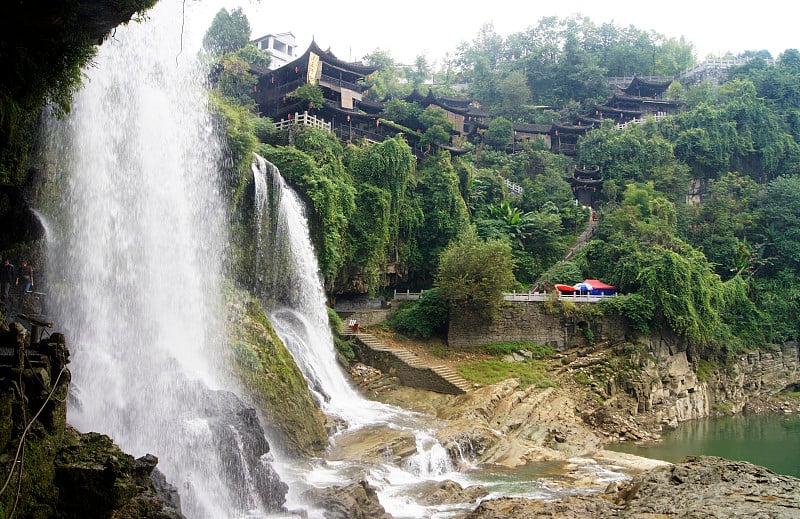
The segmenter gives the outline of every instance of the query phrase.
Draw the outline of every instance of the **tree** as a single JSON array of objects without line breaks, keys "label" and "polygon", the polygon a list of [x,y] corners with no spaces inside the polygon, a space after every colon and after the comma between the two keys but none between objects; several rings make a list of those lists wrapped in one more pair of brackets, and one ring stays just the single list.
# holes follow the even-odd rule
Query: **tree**
[{"label": "tree", "polygon": [[322,89],[316,85],[308,83],[304,83],[286,96],[286,98],[299,100],[304,102],[307,109],[310,110],[318,109],[322,107],[324,101],[324,97]]},{"label": "tree", "polygon": [[224,7],[218,12],[203,39],[203,47],[211,53],[219,55],[235,51],[247,45],[250,40],[251,29],[248,19],[239,6],[229,13]]},{"label": "tree", "polygon": [[452,129],[452,124],[447,118],[446,112],[441,107],[435,106],[430,106],[423,111],[419,118],[420,123],[426,129],[420,142],[424,146],[435,146],[448,143],[450,139],[450,132]]},{"label": "tree", "polygon": [[418,55],[415,60],[415,63],[413,68],[409,75],[414,89],[418,89],[425,81],[429,77],[431,68],[425,55]]},{"label": "tree", "polygon": [[503,117],[497,117],[491,121],[487,130],[484,135],[484,140],[486,144],[496,149],[505,149],[511,142],[514,136],[514,132],[513,123],[509,120]]},{"label": "tree", "polygon": [[[421,264],[417,266],[421,277],[436,271],[438,256],[451,240],[460,235],[469,226],[469,217],[465,203],[460,193],[460,184],[447,152],[441,152],[426,159],[419,172],[419,182],[416,187],[416,194],[421,203],[424,220],[418,232],[417,241],[421,255]],[[430,279],[422,279],[423,283]]]},{"label": "tree", "polygon": [[513,287],[515,282],[513,273],[514,263],[510,245],[506,241],[494,240],[481,241],[473,230],[469,230],[450,243],[441,255],[438,272],[436,278],[436,284],[442,295],[448,302],[452,312],[461,307],[475,312],[489,320],[495,316],[502,303],[503,293]]},{"label": "tree", "polygon": [[379,48],[364,57],[367,64],[371,66],[375,66],[380,69],[371,76],[372,85],[366,93],[368,98],[376,101],[380,101],[388,97],[400,94],[403,90],[399,83],[395,62],[390,53]]},{"label": "tree", "polygon": [[501,113],[505,116],[515,120],[522,118],[526,111],[526,105],[530,104],[531,95],[531,91],[527,83],[525,75],[522,71],[513,71],[500,81],[498,88],[499,93],[501,97]]}]

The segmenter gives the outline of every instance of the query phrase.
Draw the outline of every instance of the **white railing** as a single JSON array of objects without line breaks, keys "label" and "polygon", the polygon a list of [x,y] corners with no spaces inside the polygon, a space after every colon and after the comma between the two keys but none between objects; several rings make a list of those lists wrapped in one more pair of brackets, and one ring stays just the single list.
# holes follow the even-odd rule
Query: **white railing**
[{"label": "white railing", "polygon": [[626,128],[631,124],[641,124],[652,118],[653,118],[657,124],[667,117],[667,114],[664,112],[659,112],[658,114],[646,116],[642,118],[635,118],[631,120],[624,123],[619,123],[614,126],[618,130],[622,130]]},{"label": "white railing", "polygon": [[[505,301],[516,302],[542,302],[551,300],[552,295],[548,293],[537,292],[515,293],[506,293],[503,298]],[[617,294],[611,295],[566,294],[559,294],[557,298],[563,301],[584,302],[595,303],[611,297],[616,297]]]},{"label": "white railing", "polygon": [[296,112],[293,118],[285,119],[281,119],[279,122],[275,123],[275,128],[280,131],[287,131],[295,124],[299,125],[310,126],[323,131],[332,132],[331,124],[313,115],[309,115],[307,111],[300,114]]},{"label": "white railing", "polygon": [[507,179],[505,179],[505,184],[508,190],[512,193],[516,195],[522,195],[523,193],[523,187]]},{"label": "white railing", "polygon": [[394,294],[393,299],[399,301],[411,301],[418,300],[424,291],[416,292],[411,292],[407,290],[405,293],[394,290]]}]

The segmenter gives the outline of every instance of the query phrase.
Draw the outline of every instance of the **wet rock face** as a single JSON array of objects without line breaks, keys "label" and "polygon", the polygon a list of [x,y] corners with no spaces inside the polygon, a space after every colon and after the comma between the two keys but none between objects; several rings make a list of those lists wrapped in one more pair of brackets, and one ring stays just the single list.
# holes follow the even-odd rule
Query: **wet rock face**
[{"label": "wet rock face", "polygon": [[476,485],[469,486],[465,488],[456,482],[449,480],[442,481],[430,481],[423,484],[420,488],[418,494],[418,503],[425,505],[434,505],[475,502],[489,493],[484,487]]},{"label": "wet rock face", "polygon": [[119,450],[109,437],[96,433],[80,434],[71,429],[65,436],[65,445],[59,452],[55,462],[55,484],[58,489],[58,510],[61,517],[101,518],[112,517],[131,519],[147,518],[170,519],[183,519],[177,492],[155,468],[158,461],[153,455],[146,455],[136,460]]},{"label": "wet rock face", "polygon": [[569,519],[606,518],[614,517],[615,507],[610,503],[601,499],[579,496],[572,496],[556,501],[549,501],[531,500],[523,498],[504,498],[484,501],[465,519],[505,519],[509,518],[524,519],[536,519],[540,518],[559,519]]},{"label": "wet rock face", "polygon": [[323,510],[323,514],[326,519],[392,519],[391,515],[387,513],[379,501],[375,489],[364,480],[345,486],[339,486],[320,489],[312,489],[304,493],[302,497],[313,506]]},{"label": "wet rock face", "polygon": [[[238,493],[239,502],[247,504],[251,485],[256,490],[263,505],[269,511],[281,511],[284,504],[288,486],[282,482],[271,464],[270,448],[255,409],[249,406],[234,393],[220,390],[206,390],[200,392],[213,438],[213,442],[226,457],[221,461],[225,471],[225,480],[234,493]],[[196,395],[200,388],[194,388],[191,392]]]}]

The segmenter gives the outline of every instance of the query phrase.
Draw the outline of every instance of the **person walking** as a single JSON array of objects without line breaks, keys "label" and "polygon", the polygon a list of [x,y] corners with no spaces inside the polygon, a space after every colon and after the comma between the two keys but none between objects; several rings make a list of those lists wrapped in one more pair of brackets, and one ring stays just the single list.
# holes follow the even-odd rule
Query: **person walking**
[{"label": "person walking", "polygon": [[20,280],[22,280],[21,289],[21,295],[30,292],[34,284],[33,273],[32,266],[28,265],[27,261],[22,261],[18,272],[18,276],[16,280],[16,285],[20,285]]},{"label": "person walking", "polygon": [[7,312],[10,307],[10,288],[15,279],[14,274],[14,267],[8,258],[4,259],[2,267],[0,267],[0,293]]}]

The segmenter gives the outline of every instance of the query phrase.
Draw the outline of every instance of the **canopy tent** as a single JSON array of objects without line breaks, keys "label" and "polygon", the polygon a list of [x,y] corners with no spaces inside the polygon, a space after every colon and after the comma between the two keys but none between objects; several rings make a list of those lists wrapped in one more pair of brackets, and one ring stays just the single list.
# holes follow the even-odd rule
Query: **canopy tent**
[{"label": "canopy tent", "polygon": [[595,279],[586,279],[582,284],[588,285],[590,287],[589,292],[592,295],[615,295],[617,292],[617,288],[613,286],[607,284]]}]

